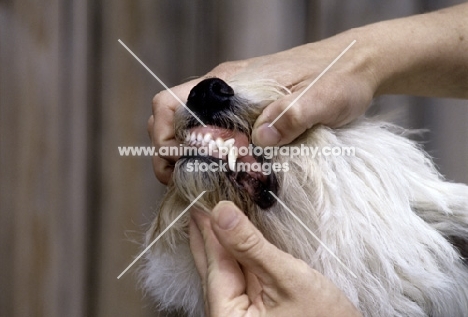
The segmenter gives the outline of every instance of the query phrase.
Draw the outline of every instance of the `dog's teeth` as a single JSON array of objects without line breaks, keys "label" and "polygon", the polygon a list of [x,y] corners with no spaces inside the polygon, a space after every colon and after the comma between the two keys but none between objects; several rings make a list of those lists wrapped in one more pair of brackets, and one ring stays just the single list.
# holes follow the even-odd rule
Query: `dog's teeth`
[{"label": "dog's teeth", "polygon": [[205,146],[209,144],[209,143],[212,139],[212,137],[210,133],[207,133],[207,134],[203,136],[202,142],[202,146]]},{"label": "dog's teeth", "polygon": [[212,139],[212,137],[210,133],[208,133],[204,136],[203,140],[208,144]]},{"label": "dog's teeth", "polygon": [[229,139],[225,141],[224,140],[224,145],[225,147],[229,147],[230,148],[233,144],[234,146],[235,140],[236,139],[232,138],[230,139]]},{"label": "dog's teeth", "polygon": [[216,141],[215,141],[218,148],[224,147],[224,142],[221,138],[217,138]]},{"label": "dog's teeth", "polygon": [[201,142],[203,139],[203,135],[200,133],[198,133],[197,137],[197,141]]},{"label": "dog's teeth", "polygon": [[210,140],[209,143],[209,149],[210,151],[214,151],[218,149],[218,148],[215,141],[214,140]]},{"label": "dog's teeth", "polygon": [[236,149],[233,147],[231,147],[229,151],[228,158],[228,165],[230,170],[235,171],[236,166],[237,154],[237,149]]},{"label": "dog's teeth", "polygon": [[190,137],[190,140],[193,141],[197,140],[196,139],[196,133],[194,132],[193,131]]},{"label": "dog's teeth", "polygon": [[189,142],[191,138],[190,133],[188,133],[185,138],[185,142],[188,143]]}]

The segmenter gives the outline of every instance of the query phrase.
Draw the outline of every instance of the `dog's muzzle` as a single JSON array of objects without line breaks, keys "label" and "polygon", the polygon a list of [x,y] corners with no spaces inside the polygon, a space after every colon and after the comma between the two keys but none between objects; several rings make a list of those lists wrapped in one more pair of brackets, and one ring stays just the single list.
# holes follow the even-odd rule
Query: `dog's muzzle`
[{"label": "dog's muzzle", "polygon": [[[252,149],[251,138],[252,126],[258,114],[245,107],[250,107],[249,103],[237,97],[232,87],[219,78],[210,78],[202,81],[192,89],[188,97],[187,106],[207,127],[202,126],[186,109],[181,109],[185,113],[175,117],[176,138],[187,147],[195,147],[199,150],[203,148],[210,151],[197,151],[197,155],[183,155],[179,160],[179,166],[195,162],[199,165],[204,162],[206,166],[213,163],[224,162],[225,169],[222,168],[215,172],[211,171],[200,172],[199,179],[204,180],[214,180],[214,175],[207,176],[200,173],[224,173],[222,180],[226,176],[231,184],[216,184],[221,192],[226,189],[222,186],[232,186],[231,195],[239,196],[240,192],[249,196],[251,201],[261,208],[266,209],[272,206],[275,201],[269,191],[277,193],[278,189],[278,182],[274,171],[268,174],[250,169],[254,164],[261,165],[268,162],[264,157],[255,155],[250,151],[246,154],[248,148]],[[208,152],[212,155],[200,155],[199,152]],[[233,197],[221,197],[232,201]],[[239,149],[244,148],[243,154]],[[240,166],[244,168],[236,168]]]}]

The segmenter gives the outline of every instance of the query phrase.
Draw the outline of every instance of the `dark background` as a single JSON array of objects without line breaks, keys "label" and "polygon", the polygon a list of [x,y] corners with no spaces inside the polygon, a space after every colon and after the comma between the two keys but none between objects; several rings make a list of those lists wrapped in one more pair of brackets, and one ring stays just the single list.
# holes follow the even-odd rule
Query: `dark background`
[{"label": "dark background", "polygon": [[[139,317],[155,315],[153,307],[137,287],[137,280],[133,269],[120,279],[116,278],[138,253],[145,226],[150,222],[163,189],[154,178],[149,157],[125,158],[119,156],[117,146],[149,144],[145,125],[151,112],[151,99],[162,87],[116,40],[121,39],[170,87],[193,77],[202,75],[222,61],[241,59],[271,53],[304,43],[321,39],[350,28],[381,20],[421,13],[450,5],[461,1],[425,0],[298,0],[210,1],[130,0],[0,0],[0,316],[44,316],[48,317],[107,316],[128,316]],[[379,98],[372,112],[397,113],[397,122],[409,128],[429,128],[422,141],[448,179],[468,183],[468,101],[394,96]]]}]

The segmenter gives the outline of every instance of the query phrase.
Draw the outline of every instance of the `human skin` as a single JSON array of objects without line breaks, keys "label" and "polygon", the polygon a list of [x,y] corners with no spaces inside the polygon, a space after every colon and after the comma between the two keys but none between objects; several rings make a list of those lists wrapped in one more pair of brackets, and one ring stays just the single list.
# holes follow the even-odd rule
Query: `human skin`
[{"label": "human skin", "polygon": [[[261,73],[264,78],[276,80],[280,84],[290,89],[292,93],[268,105],[255,123],[252,136],[254,144],[262,146],[287,144],[313,125],[322,124],[332,127],[345,125],[365,112],[374,97],[386,94],[407,94],[434,97],[468,98],[468,3],[430,13],[381,22],[350,30],[321,41],[307,44],[274,54],[238,61],[223,63],[202,77],[170,89],[184,102],[192,87],[205,78],[214,76],[226,80],[240,72],[250,72],[255,75]],[[154,147],[179,145],[174,139],[173,118],[175,110],[181,106],[168,91],[162,91],[153,98],[153,113],[148,122],[148,131]],[[154,156],[153,163],[155,175],[164,185],[169,182],[176,157]],[[271,128],[267,127],[353,40],[357,41]],[[278,69],[289,71],[278,73]]]},{"label": "human skin", "polygon": [[190,238],[190,245],[198,271],[201,277],[205,299],[205,309],[208,317],[228,316],[233,317],[247,316],[251,317],[264,316],[272,317],[279,316],[330,317],[356,317],[361,315],[348,299],[332,282],[302,261],[280,250],[266,240],[242,212],[231,202],[224,201],[215,206],[211,214],[191,209]]}]

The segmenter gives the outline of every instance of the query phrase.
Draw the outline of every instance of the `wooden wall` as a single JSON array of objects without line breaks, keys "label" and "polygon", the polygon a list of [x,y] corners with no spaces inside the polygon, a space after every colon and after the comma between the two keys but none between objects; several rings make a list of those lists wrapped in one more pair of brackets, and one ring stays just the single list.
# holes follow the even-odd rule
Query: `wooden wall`
[{"label": "wooden wall", "polygon": [[[121,39],[170,87],[194,76],[202,75],[220,62],[270,53],[334,34],[345,29],[384,19],[407,15],[449,5],[455,1],[418,0],[392,1],[361,0],[339,1],[311,0],[277,1],[269,0],[243,1],[97,0],[1,0],[0,5],[0,316],[91,316],[156,316],[155,310],[138,289],[134,271],[127,272],[120,280],[116,278],[140,251],[139,243],[145,227],[150,221],[163,189],[156,181],[148,158],[123,158],[118,156],[117,145],[149,145],[145,124],[151,112],[151,98],[163,88],[116,40]],[[398,104],[403,115],[402,125],[432,128],[428,138],[428,148],[437,158],[442,170],[450,179],[468,182],[468,106],[466,101],[398,97],[382,97],[375,109],[387,112]]]}]

